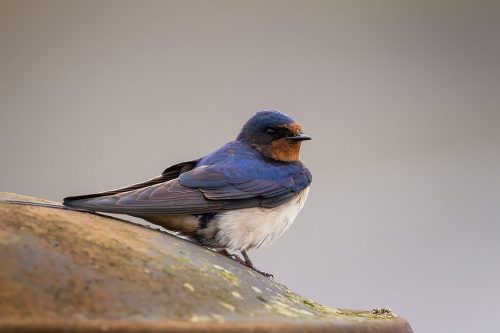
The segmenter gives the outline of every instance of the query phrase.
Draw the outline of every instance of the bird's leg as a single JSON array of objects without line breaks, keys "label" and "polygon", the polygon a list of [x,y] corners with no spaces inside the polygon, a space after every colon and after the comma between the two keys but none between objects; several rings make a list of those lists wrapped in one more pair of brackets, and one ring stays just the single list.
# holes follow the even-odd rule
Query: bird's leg
[{"label": "bird's leg", "polygon": [[217,250],[217,252],[234,260],[242,264],[246,265],[246,262],[238,256],[234,254],[229,253],[226,249],[220,249],[222,250]]},{"label": "bird's leg", "polygon": [[225,249],[221,249],[219,250],[215,250],[219,253],[225,256],[230,257],[231,257],[231,254]]},{"label": "bird's leg", "polygon": [[247,266],[260,274],[266,277],[274,278],[274,276],[272,274],[264,272],[256,268],[254,265],[246,252],[247,251],[242,250],[241,252],[245,260],[244,263]]}]

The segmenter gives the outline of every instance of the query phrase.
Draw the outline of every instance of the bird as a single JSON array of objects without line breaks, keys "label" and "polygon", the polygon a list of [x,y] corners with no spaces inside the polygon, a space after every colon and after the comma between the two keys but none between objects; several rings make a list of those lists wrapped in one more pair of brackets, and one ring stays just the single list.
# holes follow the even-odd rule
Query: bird
[{"label": "bird", "polygon": [[[312,179],[311,173],[300,159],[301,141],[311,140],[310,136],[305,135],[300,124],[284,113],[273,110],[264,110],[256,113],[244,124],[235,140],[224,145],[204,157],[176,164],[165,169],[161,175],[144,182],[105,192],[67,197],[63,199],[63,206],[87,211],[130,215],[175,232],[202,246],[213,249],[236,260],[268,278],[273,276],[256,268],[246,252],[271,244],[289,228],[306,201]],[[241,253],[243,260],[238,256],[237,252]]]}]

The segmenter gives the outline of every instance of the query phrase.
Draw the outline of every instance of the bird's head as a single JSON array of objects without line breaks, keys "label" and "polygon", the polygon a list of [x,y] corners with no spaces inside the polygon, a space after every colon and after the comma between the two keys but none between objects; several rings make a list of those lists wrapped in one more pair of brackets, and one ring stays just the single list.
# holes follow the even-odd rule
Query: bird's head
[{"label": "bird's head", "polygon": [[265,156],[279,161],[290,162],[300,160],[300,147],[302,141],[312,139],[303,133],[302,127],[290,117],[283,113],[276,111],[259,111],[246,122],[236,140],[247,143],[253,148],[257,149]]}]

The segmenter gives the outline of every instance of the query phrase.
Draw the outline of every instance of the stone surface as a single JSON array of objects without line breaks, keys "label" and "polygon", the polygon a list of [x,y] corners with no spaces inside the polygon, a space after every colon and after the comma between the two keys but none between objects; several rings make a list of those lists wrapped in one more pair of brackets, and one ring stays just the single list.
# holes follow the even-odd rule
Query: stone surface
[{"label": "stone surface", "polygon": [[164,232],[120,220],[82,212],[9,203],[4,200],[43,202],[38,199],[7,193],[0,193],[0,332],[14,331],[23,332],[34,331],[61,332],[66,331],[89,332],[99,331],[142,332],[379,332],[412,332],[409,324],[385,308],[368,311],[356,311],[333,309],[301,297],[284,286],[260,275],[228,258]]}]

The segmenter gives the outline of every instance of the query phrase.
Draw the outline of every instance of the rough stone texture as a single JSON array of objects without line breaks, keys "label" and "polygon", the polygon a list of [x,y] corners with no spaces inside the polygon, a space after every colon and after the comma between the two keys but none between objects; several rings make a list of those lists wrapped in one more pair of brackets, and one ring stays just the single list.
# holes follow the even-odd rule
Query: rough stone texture
[{"label": "rough stone texture", "polygon": [[412,332],[409,324],[385,308],[368,311],[356,311],[333,309],[299,296],[284,286],[258,274],[230,259],[167,233],[116,219],[81,212],[8,203],[3,201],[12,200],[43,202],[38,199],[7,193],[0,193],[0,332],[63,331],[90,332],[96,331],[145,332],[383,332]]}]

